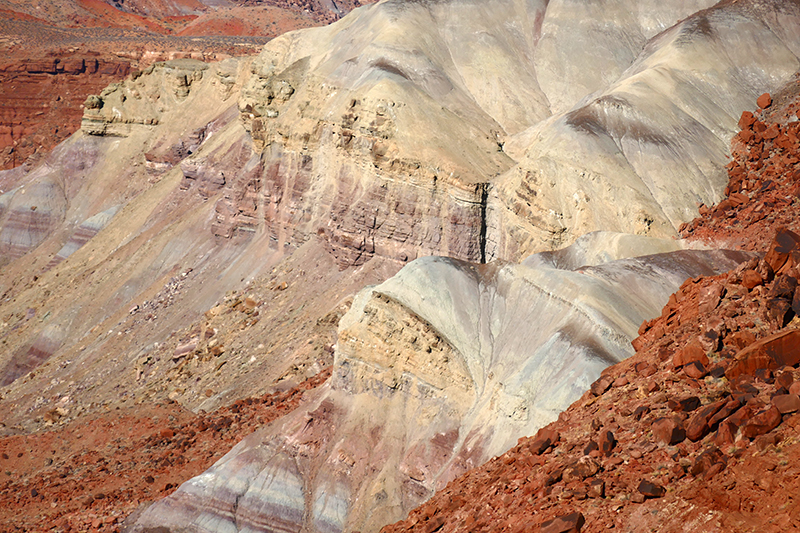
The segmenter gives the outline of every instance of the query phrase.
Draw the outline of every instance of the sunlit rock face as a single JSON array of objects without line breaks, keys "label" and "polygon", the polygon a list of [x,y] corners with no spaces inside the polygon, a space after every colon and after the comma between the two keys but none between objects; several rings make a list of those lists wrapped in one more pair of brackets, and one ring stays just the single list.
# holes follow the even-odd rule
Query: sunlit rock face
[{"label": "sunlit rock face", "polygon": [[797,68],[798,10],[793,4],[725,3],[696,13],[649,39],[617,78],[587,94],[577,103],[509,140],[505,147],[518,164],[498,180],[489,198],[487,256],[509,257],[522,250],[540,249],[547,241],[556,247],[594,229],[617,229],[644,235],[669,235],[683,222],[695,216],[697,203],[718,201],[727,176],[722,167],[728,162],[729,142],[741,113],[765,87],[784,84]]},{"label": "sunlit rock face", "polygon": [[[334,213],[322,223],[312,223],[347,265],[375,254],[411,258],[445,249],[448,255],[470,260],[518,259],[532,252],[562,247],[586,232],[605,229],[661,237],[675,235],[676,227],[696,214],[696,203],[718,201],[724,182],[729,142],[740,114],[760,93],[782,86],[800,65],[792,48],[799,21],[796,6],[744,3],[710,6],[711,2],[628,6],[620,2],[594,7],[580,3],[501,0],[490,2],[383,2],[358,11],[331,27],[287,35],[266,47],[253,66],[253,75],[238,104],[257,149],[270,149],[283,172],[302,177],[291,184],[280,178],[278,190],[331,190],[330,180],[339,179],[356,201],[346,210],[336,199],[309,206],[293,203],[312,222],[319,213]],[[446,212],[454,226],[430,224]]]},{"label": "sunlit rock face", "polygon": [[432,256],[414,261],[385,283],[364,289],[340,323],[333,376],[308,405],[244,440],[209,471],[183,485],[175,494],[149,508],[138,520],[136,531],[159,526],[181,531],[372,531],[403,516],[453,478],[511,447],[522,435],[531,435],[579,397],[606,367],[633,354],[630,343],[643,319],[659,314],[663,302],[689,277],[725,271],[750,256],[737,252],[679,250],[677,242],[602,234],[590,236],[560,255],[582,265],[581,257],[596,262],[602,248],[616,249],[616,255],[670,249],[674,251],[567,269],[556,267],[553,254],[530,257],[525,263],[480,265]]}]

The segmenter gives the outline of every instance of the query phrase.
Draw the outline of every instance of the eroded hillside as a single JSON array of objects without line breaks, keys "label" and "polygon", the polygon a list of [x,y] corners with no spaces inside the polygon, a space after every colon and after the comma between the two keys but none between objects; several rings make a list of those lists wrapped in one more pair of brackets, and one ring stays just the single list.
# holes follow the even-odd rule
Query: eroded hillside
[{"label": "eroded hillside", "polygon": [[796,491],[800,448],[800,309],[797,290],[800,236],[783,227],[798,227],[795,167],[800,148],[793,133],[798,121],[797,83],[790,84],[777,98],[762,94],[756,116],[746,111],[740,121],[742,131],[733,142],[734,161],[729,165],[730,184],[723,202],[700,210],[704,214],[687,225],[684,233],[712,242],[732,243],[764,253],[723,275],[688,279],[663,308],[660,316],[643,323],[633,344],[637,354],[624,362],[607,368],[582,398],[534,436],[523,438],[508,452],[451,483],[426,504],[413,511],[405,521],[383,528],[384,533],[399,531],[517,531],[540,530],[545,532],[622,530],[695,531],[785,531],[800,528]]},{"label": "eroded hillside", "polygon": [[132,2],[93,1],[23,2],[5,0],[0,3],[0,84],[4,89],[0,95],[0,169],[10,169],[26,163],[33,165],[56,145],[79,129],[85,98],[135,71],[143,69],[159,61],[188,57],[209,61],[257,53],[266,41],[286,32],[332,22],[358,6],[359,2],[315,2],[293,3],[281,1],[247,2],[152,1]]},{"label": "eroded hillside", "polygon": [[[629,358],[641,323],[654,317],[685,280],[716,276],[750,260],[763,285],[773,283],[754,251],[713,250],[675,239],[704,205],[739,202],[744,189],[757,206],[769,171],[743,179],[753,165],[791,165],[793,124],[770,125],[778,104],[748,122],[759,94],[790,94],[798,67],[800,15],[792,2],[685,3],[679,10],[641,4],[631,16],[621,2],[600,13],[572,2],[383,2],[359,9],[330,26],[287,34],[270,41],[259,55],[209,63],[185,57],[157,63],[86,99],[81,130],[36,164],[0,173],[0,335],[3,388],[0,409],[9,440],[64,430],[102,413],[142,409],[171,400],[194,412],[223,409],[237,400],[288,390],[328,369],[332,377],[300,407],[247,435],[254,424],[245,424],[225,442],[244,439],[205,472],[132,519],[132,528],[209,531],[235,528],[342,531],[373,530],[400,519],[452,481],[558,417],[609,366]],[[93,524],[93,505],[61,515],[61,526],[119,528],[119,520]],[[7,496],[44,473],[25,470],[25,479],[7,481]],[[731,165],[727,156],[741,117],[754,134],[738,133]],[[447,515],[423,527],[465,527]],[[789,217],[791,201],[765,198],[762,209],[783,205]],[[735,315],[742,290],[725,288]],[[736,228],[735,209],[716,208]],[[767,334],[764,324],[753,322],[753,336]],[[739,247],[729,238],[714,247]]]}]

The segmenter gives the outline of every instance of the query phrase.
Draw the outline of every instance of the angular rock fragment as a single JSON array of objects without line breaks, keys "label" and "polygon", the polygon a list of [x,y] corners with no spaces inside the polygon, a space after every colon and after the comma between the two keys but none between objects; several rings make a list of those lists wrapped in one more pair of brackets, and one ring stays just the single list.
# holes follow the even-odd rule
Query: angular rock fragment
[{"label": "angular rock fragment", "polygon": [[800,264],[800,235],[797,234],[787,229],[783,228],[778,231],[764,259],[776,274],[784,273],[796,265]]},{"label": "angular rock fragment", "polygon": [[800,329],[788,329],[765,338],[745,348],[736,355],[735,360],[725,372],[726,377],[731,381],[743,374],[753,375],[757,369],[775,369],[785,366],[796,366],[800,361]]},{"label": "angular rock fragment", "polygon": [[563,468],[557,468],[551,472],[544,481],[544,485],[547,487],[551,486],[557,483],[562,480]]},{"label": "angular rock fragment", "polygon": [[713,442],[718,446],[722,446],[731,444],[735,441],[738,430],[738,426],[732,422],[724,419],[719,425],[716,433],[713,438]]},{"label": "angular rock fragment", "polygon": [[656,373],[658,369],[655,365],[648,363],[641,362],[636,364],[635,369],[639,375],[644,378],[649,377]]},{"label": "angular rock fragment", "polygon": [[782,414],[786,414],[800,411],[800,396],[793,394],[782,394],[772,398],[772,405]]},{"label": "angular rock fragment", "polygon": [[767,295],[770,298],[778,298],[791,300],[794,296],[795,291],[798,283],[796,277],[786,274],[781,274],[774,282]]},{"label": "angular rock fragment", "polygon": [[770,283],[774,278],[775,274],[773,269],[769,263],[766,260],[762,259],[758,261],[756,269],[764,283]]},{"label": "angular rock fragment", "polygon": [[540,531],[542,533],[579,533],[585,522],[584,516],[580,512],[576,512],[567,515],[563,515],[547,521],[542,524]]},{"label": "angular rock fragment", "polygon": [[780,436],[774,432],[759,436],[755,439],[754,443],[757,449],[762,452],[769,447],[777,445],[781,440]]},{"label": "angular rock fragment", "polygon": [[700,294],[698,305],[700,313],[707,314],[712,312],[718,305],[725,291],[724,286],[720,283],[715,283],[703,289]]},{"label": "angular rock fragment", "polygon": [[794,382],[794,379],[791,371],[783,371],[775,377],[775,383],[780,387],[784,388],[788,390]]},{"label": "angular rock fragment", "polygon": [[792,301],[784,298],[773,298],[766,301],[766,315],[767,321],[772,325],[774,329],[780,329],[784,327],[790,322],[793,317],[792,306]]},{"label": "angular rock fragment", "polygon": [[604,393],[610,388],[614,381],[614,379],[608,376],[602,376],[592,383],[590,389],[592,393],[596,396],[600,396]]},{"label": "angular rock fragment", "polygon": [[579,481],[595,475],[600,469],[600,464],[594,459],[585,454],[584,456],[577,461],[565,467],[562,474],[563,480],[568,483],[572,481]]},{"label": "angular rock fragment", "polygon": [[749,290],[750,290],[762,284],[763,282],[760,274],[754,270],[746,270],[742,275],[742,285]]},{"label": "angular rock fragment", "polygon": [[727,462],[727,460],[724,454],[716,447],[712,446],[698,455],[692,463],[689,471],[692,476],[697,476],[703,473],[711,472],[716,465],[722,465],[723,469]]},{"label": "angular rock fragment", "polygon": [[617,443],[615,439],[614,434],[610,431],[601,431],[600,435],[598,436],[597,441],[599,447],[599,451],[606,456],[610,456]]},{"label": "angular rock fragment", "polygon": [[584,455],[588,455],[592,453],[599,450],[599,446],[598,445],[594,440],[590,440],[588,444],[586,446],[583,451]]},{"label": "angular rock fragment", "polygon": [[703,364],[698,361],[694,361],[682,367],[684,372],[687,376],[696,379],[701,379],[706,376],[708,372]]},{"label": "angular rock fragment", "polygon": [[709,369],[708,374],[714,378],[718,379],[723,377],[726,369],[726,365],[718,364],[713,366]]},{"label": "angular rock fragment", "polygon": [[752,439],[760,435],[766,434],[776,428],[781,423],[781,414],[775,406],[772,406],[758,413],[748,422],[742,428],[742,434],[746,437]]},{"label": "angular rock fragment", "polygon": [[552,446],[553,443],[550,438],[538,438],[529,445],[530,451],[536,455],[540,455]]},{"label": "angular rock fragment", "polygon": [[615,387],[622,387],[628,384],[629,382],[627,376],[623,375],[615,380],[613,383],[614,388]]},{"label": "angular rock fragment", "polygon": [[685,347],[676,352],[673,358],[673,364],[676,368],[681,367],[691,362],[697,361],[706,366],[709,362],[708,358],[703,348],[698,341],[694,341]]},{"label": "angular rock fragment", "polygon": [[754,372],[753,376],[756,380],[762,383],[769,384],[774,383],[774,379],[772,371],[768,368],[759,368]]},{"label": "angular rock fragment", "polygon": [[529,445],[531,452],[537,455],[540,455],[559,441],[560,437],[559,432],[555,430],[550,426],[545,426],[537,431],[536,435]]},{"label": "angular rock fragment", "polygon": [[755,117],[751,111],[744,111],[741,116],[739,120],[738,125],[741,130],[746,130],[750,129],[756,120]]},{"label": "angular rock fragment", "polygon": [[699,409],[688,419],[686,426],[686,434],[689,439],[694,442],[699,440],[708,434],[711,429],[709,423],[710,419],[721,409],[727,404],[727,400],[720,400]]},{"label": "angular rock fragment", "polygon": [[652,428],[654,438],[657,442],[668,445],[675,445],[686,439],[686,433],[681,420],[670,417],[663,417],[654,421]]},{"label": "angular rock fragment", "polygon": [[642,480],[638,486],[636,490],[646,498],[659,498],[663,497],[666,493],[666,489],[660,485],[650,482],[646,480]]},{"label": "angular rock fragment", "polygon": [[588,493],[588,497],[593,498],[605,498],[605,482],[600,479],[595,479],[590,482],[589,487]]},{"label": "angular rock fragment", "polygon": [[674,411],[679,412],[691,412],[698,408],[701,404],[700,399],[696,396],[692,396],[678,400],[668,400],[668,407]]},{"label": "angular rock fragment", "polygon": [[708,420],[709,427],[713,429],[716,426],[722,421],[726,419],[738,410],[741,406],[741,402],[737,399],[729,399],[721,409]]}]

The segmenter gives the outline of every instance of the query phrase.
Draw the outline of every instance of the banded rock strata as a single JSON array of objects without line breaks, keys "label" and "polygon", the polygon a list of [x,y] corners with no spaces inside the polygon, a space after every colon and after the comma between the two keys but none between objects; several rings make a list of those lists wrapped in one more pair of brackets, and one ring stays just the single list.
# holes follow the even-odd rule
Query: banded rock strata
[{"label": "banded rock strata", "polygon": [[[309,404],[247,438],[208,471],[183,485],[176,493],[146,510],[132,531],[150,531],[159,526],[174,531],[372,531],[403,516],[455,477],[509,448],[522,436],[532,434],[578,398],[606,367],[633,354],[630,342],[644,318],[657,315],[665,299],[687,278],[726,270],[750,256],[737,252],[680,250],[563,271],[547,264],[549,257],[531,257],[528,264],[472,264],[452,259],[431,257],[417,260],[380,285],[362,290],[341,322],[332,378]],[[637,243],[638,250],[677,247],[651,238]],[[580,244],[588,250],[618,237],[607,233]],[[578,257],[581,251],[565,252]]]},{"label": "banded rock strata", "polygon": [[[333,328],[332,310],[345,308],[357,287],[386,280],[404,264],[421,256],[446,255],[453,259],[424,259],[378,289],[360,295],[342,327],[334,379],[315,404],[243,443],[204,484],[190,483],[175,498],[201,493],[221,504],[218,525],[229,525],[232,515],[259,524],[265,514],[258,506],[277,506],[284,528],[376,529],[429,496],[438,483],[504,449],[554,415],[608,363],[629,355],[627,343],[642,320],[657,314],[668,294],[699,266],[633,262],[578,268],[618,257],[580,241],[592,253],[563,252],[540,256],[527,265],[512,264],[533,252],[559,249],[590,230],[605,229],[656,237],[675,236],[675,226],[693,217],[697,202],[714,203],[726,184],[723,166],[735,123],[757,95],[784,85],[798,68],[798,7],[785,2],[685,2],[675,11],[644,2],[630,17],[621,3],[568,25],[573,2],[500,1],[384,1],[357,10],[331,26],[288,34],[271,41],[258,57],[210,64],[188,60],[161,62],[88,99],[82,129],[38,166],[0,173],[0,295],[0,366],[5,383],[0,411],[9,431],[31,430],[54,402],[68,398],[75,413],[151,398],[172,398],[195,410],[287,385],[280,378],[330,364],[331,355],[309,354],[302,341],[311,324]],[[246,484],[228,488],[227,461],[244,465],[238,482],[260,476],[254,488],[284,474],[282,501],[247,496]],[[223,305],[224,291],[235,287],[259,293],[248,314]],[[117,212],[82,248],[79,228],[117,205]],[[729,269],[731,257],[683,251],[675,254]],[[253,448],[253,456],[275,457],[277,471],[234,457]],[[369,426],[377,429],[338,455],[340,440]],[[227,321],[226,346],[210,346],[216,321]],[[552,382],[553,390],[540,372],[560,355]],[[643,286],[628,295],[616,287]],[[70,256],[52,265],[63,249]]]}]

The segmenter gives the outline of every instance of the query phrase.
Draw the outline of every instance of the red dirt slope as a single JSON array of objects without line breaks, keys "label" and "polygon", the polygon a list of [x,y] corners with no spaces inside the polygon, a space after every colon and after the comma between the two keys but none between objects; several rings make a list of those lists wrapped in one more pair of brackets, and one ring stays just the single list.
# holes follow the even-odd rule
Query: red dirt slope
[{"label": "red dirt slope", "polygon": [[[103,415],[79,419],[61,428],[41,433],[0,438],[0,531],[118,532],[127,516],[141,505],[167,495],[183,482],[203,472],[245,436],[297,407],[305,391],[312,390],[326,381],[331,371],[326,370],[291,390],[240,401],[212,413],[196,415],[173,403],[166,405],[143,404],[131,409],[111,411]],[[50,415],[54,421],[60,417],[57,407]]]},{"label": "red dirt slope", "polygon": [[204,14],[187,23],[176,33],[181,36],[214,35],[238,35],[275,37],[286,32],[319,25],[319,18],[312,13],[271,6],[258,6],[254,7],[235,7],[221,11],[215,11]]}]

